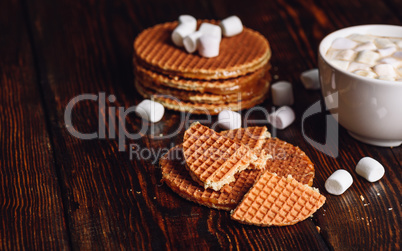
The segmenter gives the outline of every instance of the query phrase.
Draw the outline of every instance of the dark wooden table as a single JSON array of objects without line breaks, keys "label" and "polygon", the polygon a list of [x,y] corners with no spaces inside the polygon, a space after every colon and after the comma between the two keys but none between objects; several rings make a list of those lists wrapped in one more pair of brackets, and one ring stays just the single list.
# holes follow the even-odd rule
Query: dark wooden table
[{"label": "dark wooden table", "polygon": [[[343,128],[339,126],[339,137],[327,143],[339,149],[326,154],[309,144],[301,132],[302,124],[301,116],[309,106],[322,100],[320,91],[307,91],[302,87],[299,76],[302,71],[317,67],[317,48],[320,40],[331,31],[347,26],[370,23],[378,23],[402,25],[402,2],[398,0],[370,1],[344,0],[316,1],[311,0],[241,1],[161,1],[76,1],[12,0],[0,2],[0,239],[0,250],[22,249],[37,250],[66,249],[140,249],[186,249],[357,250],[401,250],[401,181],[402,147],[384,148],[367,145],[352,139]],[[239,16],[245,25],[262,33],[270,42],[273,51],[272,70],[275,79],[290,81],[294,84],[296,120],[288,129],[274,132],[276,136],[298,146],[305,151],[315,164],[316,176],[314,183],[327,198],[326,204],[315,213],[313,217],[293,226],[265,228],[242,225],[231,220],[228,212],[214,210],[191,203],[176,195],[162,182],[157,162],[161,154],[158,150],[168,148],[181,140],[184,126],[176,137],[157,139],[155,135],[172,133],[180,126],[180,113],[167,111],[162,122],[158,123],[137,139],[128,139],[123,145],[126,151],[119,151],[119,140],[106,133],[118,119],[107,120],[106,127],[99,128],[99,118],[109,117],[110,109],[129,108],[142,101],[133,85],[132,54],[132,43],[136,35],[144,29],[158,23],[175,20],[181,14],[190,14],[198,18],[221,19],[234,14]],[[72,110],[73,128],[84,133],[98,132],[99,137],[105,129],[107,139],[82,140],[71,135],[65,123],[65,109],[70,100],[80,95],[91,94],[101,97],[102,93],[107,97],[114,94],[115,100],[106,102],[104,111],[99,101],[87,100],[77,103]],[[371,183],[356,175],[353,168],[362,156],[370,156],[380,161],[386,168],[386,174],[379,182]],[[324,182],[331,173],[340,168],[349,170],[355,180],[353,186],[341,196],[331,196],[324,190]],[[323,111],[303,121],[306,137],[324,144],[327,113]],[[135,133],[143,127],[140,119],[132,113],[126,117],[127,132]],[[129,154],[130,145],[156,152],[146,160]],[[262,106],[269,110],[273,106],[268,98]],[[261,114],[254,114],[253,118],[261,118]],[[204,119],[201,115],[190,119]]]}]

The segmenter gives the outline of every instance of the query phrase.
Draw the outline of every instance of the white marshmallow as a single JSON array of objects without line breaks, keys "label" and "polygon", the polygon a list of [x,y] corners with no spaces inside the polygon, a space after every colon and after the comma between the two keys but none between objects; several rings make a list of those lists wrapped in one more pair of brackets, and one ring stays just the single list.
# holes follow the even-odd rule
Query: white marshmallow
[{"label": "white marshmallow", "polygon": [[369,65],[355,62],[351,62],[349,65],[348,70],[349,72],[353,72],[357,70],[371,70],[371,69]]},{"label": "white marshmallow", "polygon": [[237,129],[241,127],[242,120],[241,119],[241,114],[238,113],[230,110],[222,110],[218,115],[218,124],[221,128],[229,130]]},{"label": "white marshmallow", "polygon": [[157,122],[161,120],[164,114],[164,109],[163,105],[157,102],[147,99],[146,99],[141,102],[135,107],[135,113],[142,118],[151,122]]},{"label": "white marshmallow", "polygon": [[402,64],[402,61],[396,59],[392,57],[386,57],[388,58],[384,58],[379,61],[379,63],[388,64],[389,64],[396,68],[397,67]]},{"label": "white marshmallow", "polygon": [[389,56],[393,54],[396,50],[396,47],[394,46],[390,47],[384,48],[381,49],[378,49],[379,54],[383,57]]},{"label": "white marshmallow", "polygon": [[376,50],[377,48],[373,42],[369,41],[370,42],[366,42],[359,45],[353,50],[357,51],[370,50]]},{"label": "white marshmallow", "polygon": [[391,81],[395,81],[395,77],[391,77],[386,75],[381,75],[383,76],[379,76],[378,79],[383,80]]},{"label": "white marshmallow", "polygon": [[294,99],[292,87],[292,84],[286,81],[280,81],[275,83],[271,85],[272,98],[273,104],[276,106],[291,105],[294,103]]},{"label": "white marshmallow", "polygon": [[220,24],[221,28],[222,28],[222,32],[224,36],[229,37],[234,36],[241,33],[243,30],[243,26],[241,21],[239,17],[235,16],[231,16],[227,18],[222,20]]},{"label": "white marshmallow", "polygon": [[285,106],[283,106],[271,114],[269,116],[269,123],[270,123],[275,127],[279,129],[284,129],[290,125],[291,124],[292,124],[295,119],[295,114],[291,107]]},{"label": "white marshmallow", "polygon": [[179,24],[173,31],[171,35],[171,38],[173,42],[176,46],[182,47],[183,45],[183,39],[190,34],[194,32],[195,32],[196,27],[193,27],[193,25],[189,23],[181,23],[183,24]]},{"label": "white marshmallow", "polygon": [[351,40],[347,38],[336,38],[332,43],[331,47],[334,49],[340,49],[342,50],[351,49],[355,47],[356,47],[357,43],[356,42]]},{"label": "white marshmallow", "polygon": [[353,50],[349,49],[347,50],[342,50],[338,51],[338,53],[336,54],[334,58],[340,60],[351,61],[355,56],[356,52]]},{"label": "white marshmallow", "polygon": [[201,56],[209,58],[215,57],[219,55],[220,40],[221,39],[215,36],[205,35],[204,34],[199,38],[198,47],[198,51]]},{"label": "white marshmallow", "polygon": [[340,169],[336,171],[330,176],[329,176],[325,183],[325,189],[326,189],[328,193],[335,195],[340,195],[344,193],[352,184],[353,183],[353,179],[350,173],[344,169]]},{"label": "white marshmallow", "polygon": [[316,90],[320,89],[319,72],[319,70],[317,69],[313,69],[311,70],[305,71],[301,74],[300,78],[305,88],[308,89]]},{"label": "white marshmallow", "polygon": [[374,39],[374,37],[360,34],[352,34],[347,37],[348,38],[357,42],[364,43],[364,42],[373,41]]},{"label": "white marshmallow", "polygon": [[330,63],[336,67],[337,67],[343,70],[347,70],[349,66],[350,62],[349,61],[337,60],[329,60]]},{"label": "white marshmallow", "polygon": [[352,73],[354,73],[361,76],[371,78],[376,78],[377,76],[377,74],[370,70],[357,70]]},{"label": "white marshmallow", "polygon": [[184,23],[189,24],[193,26],[194,30],[196,30],[197,24],[197,19],[190,15],[180,15],[178,19],[179,24],[183,24]]},{"label": "white marshmallow", "polygon": [[391,64],[378,64],[373,67],[374,72],[378,75],[381,76],[387,76],[393,78],[395,78],[397,74],[394,68]]},{"label": "white marshmallow", "polygon": [[394,43],[397,45],[401,50],[402,48],[402,40],[399,40]]},{"label": "white marshmallow", "polygon": [[361,51],[357,54],[356,61],[360,63],[371,65],[371,66],[375,64],[375,63],[380,57],[379,53],[374,52],[369,50],[363,50],[365,51]]},{"label": "white marshmallow", "polygon": [[222,31],[220,26],[209,23],[202,23],[200,26],[199,31],[204,35],[215,36],[213,37],[219,38],[220,41],[222,36]]},{"label": "white marshmallow", "polygon": [[394,53],[393,56],[394,57],[400,60],[402,60],[402,51],[398,51]]},{"label": "white marshmallow", "polygon": [[385,173],[385,170],[383,166],[376,160],[370,157],[363,157],[357,164],[355,169],[356,173],[368,180],[370,182],[375,182],[381,179]]},{"label": "white marshmallow", "polygon": [[392,41],[386,38],[376,38],[374,41],[375,44],[379,49],[384,48],[395,46],[396,46]]},{"label": "white marshmallow", "polygon": [[192,33],[184,38],[183,43],[185,48],[188,53],[192,53],[196,51],[197,50],[197,46],[199,38],[202,36],[202,32],[198,31],[197,31],[193,33]]}]

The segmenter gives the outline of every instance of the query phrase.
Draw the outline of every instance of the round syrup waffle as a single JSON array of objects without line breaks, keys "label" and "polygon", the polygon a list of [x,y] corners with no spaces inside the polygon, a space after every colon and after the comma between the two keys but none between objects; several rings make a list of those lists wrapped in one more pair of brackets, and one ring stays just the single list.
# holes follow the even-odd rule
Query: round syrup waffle
[{"label": "round syrup waffle", "polygon": [[[233,78],[254,72],[266,65],[271,55],[271,52],[268,41],[259,33],[248,28],[246,28],[238,35],[229,38],[223,37],[221,41],[219,55],[213,58],[206,58],[201,56],[197,53],[191,54],[187,53],[183,48],[176,47],[171,40],[171,33],[179,23],[175,21],[156,25],[141,32],[134,41],[134,57],[138,64],[152,71],[168,75],[196,79],[208,80],[215,79],[224,79]],[[216,21],[199,21],[199,23],[206,22],[217,23]]]}]

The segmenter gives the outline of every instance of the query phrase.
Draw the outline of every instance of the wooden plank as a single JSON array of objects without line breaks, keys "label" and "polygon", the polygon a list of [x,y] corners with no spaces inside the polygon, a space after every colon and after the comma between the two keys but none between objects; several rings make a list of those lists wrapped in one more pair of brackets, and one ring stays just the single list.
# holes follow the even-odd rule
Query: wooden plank
[{"label": "wooden plank", "polygon": [[1,250],[69,250],[68,231],[65,224],[63,208],[51,143],[46,126],[46,113],[42,105],[42,101],[35,71],[34,60],[27,29],[24,22],[23,9],[19,1],[1,1],[0,6],[0,31],[2,35],[0,51],[0,90],[0,153],[0,246]]}]

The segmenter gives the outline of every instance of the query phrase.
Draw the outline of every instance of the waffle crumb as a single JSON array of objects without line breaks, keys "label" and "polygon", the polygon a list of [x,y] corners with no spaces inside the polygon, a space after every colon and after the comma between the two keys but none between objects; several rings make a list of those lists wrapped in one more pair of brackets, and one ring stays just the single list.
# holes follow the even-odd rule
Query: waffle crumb
[{"label": "waffle crumb", "polygon": [[360,195],[361,202],[362,201],[364,201],[366,199],[362,196],[364,195]]}]

